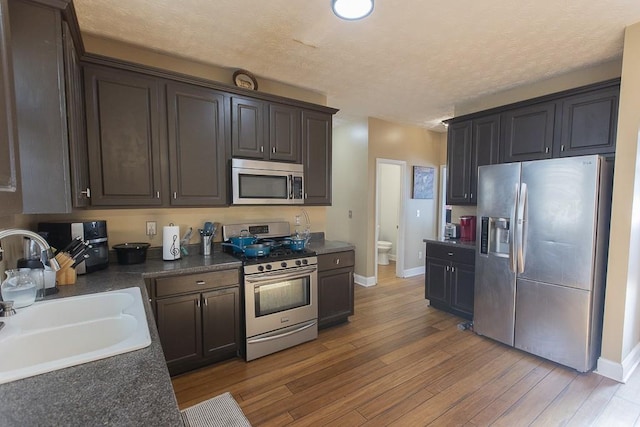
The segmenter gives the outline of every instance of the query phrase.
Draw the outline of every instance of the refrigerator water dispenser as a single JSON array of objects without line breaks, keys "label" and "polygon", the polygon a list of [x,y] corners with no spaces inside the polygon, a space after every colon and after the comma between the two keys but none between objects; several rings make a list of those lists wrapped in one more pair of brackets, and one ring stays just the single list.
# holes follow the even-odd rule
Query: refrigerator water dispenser
[{"label": "refrigerator water dispenser", "polygon": [[483,254],[491,254],[502,257],[509,257],[510,235],[510,219],[501,217],[481,217],[481,243],[480,252]]}]

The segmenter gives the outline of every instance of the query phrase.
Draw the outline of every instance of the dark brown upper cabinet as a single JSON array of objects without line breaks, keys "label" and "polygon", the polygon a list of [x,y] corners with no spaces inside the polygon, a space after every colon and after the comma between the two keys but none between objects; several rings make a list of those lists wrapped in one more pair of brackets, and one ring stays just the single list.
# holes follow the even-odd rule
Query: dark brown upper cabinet
[{"label": "dark brown upper cabinet", "polygon": [[96,206],[161,206],[163,202],[163,193],[161,176],[161,156],[162,148],[160,107],[161,99],[160,83],[157,78],[123,70],[93,66],[88,66],[84,68],[88,151],[90,168],[91,194],[91,205]]},{"label": "dark brown upper cabinet", "polygon": [[615,152],[615,146],[619,97],[619,87],[610,87],[596,91],[568,97],[561,102],[562,115],[560,144],[556,144],[554,148],[558,150],[553,154],[558,157],[595,154],[607,154]]},{"label": "dark brown upper cabinet", "polygon": [[166,87],[167,97],[167,112],[171,205],[178,206],[214,206],[227,204],[226,190],[225,125],[225,95],[221,92],[188,84],[169,82]]},{"label": "dark brown upper cabinet", "polygon": [[70,158],[72,203],[74,207],[86,207],[90,205],[89,168],[86,137],[84,98],[82,71],[77,50],[68,24],[64,21],[63,26],[64,56],[67,109],[68,134]]},{"label": "dark brown upper cabinet", "polygon": [[456,205],[475,204],[477,195],[477,167],[497,163],[498,158],[500,131],[500,114],[495,114],[489,116],[450,124],[448,131],[448,165],[447,203]]},{"label": "dark brown upper cabinet", "polygon": [[615,79],[542,97],[455,118],[449,121],[448,138],[448,159],[447,203],[457,205],[477,204],[477,167],[489,164],[536,160],[558,157],[597,154],[612,156],[615,152],[615,144],[619,97],[620,79]]},{"label": "dark brown upper cabinet", "polygon": [[552,153],[556,107],[556,102],[552,101],[523,107],[504,112],[503,162],[511,162],[544,159],[552,158]]},{"label": "dark brown upper cabinet", "polygon": [[300,108],[253,99],[238,97],[232,97],[231,103],[232,127],[231,133],[232,143],[232,156],[234,157],[300,163],[301,113]]},{"label": "dark brown upper cabinet", "polygon": [[10,48],[10,26],[7,0],[0,0],[0,214],[13,214],[22,212],[22,206],[17,126],[15,118],[15,95],[13,83],[13,63]]},{"label": "dark brown upper cabinet", "polygon": [[470,186],[472,137],[472,120],[450,124],[448,128],[448,150],[447,155],[448,159],[447,178],[447,203],[456,205],[469,203]]},{"label": "dark brown upper cabinet", "polygon": [[304,166],[304,181],[305,205],[331,205],[331,196],[332,128],[332,114],[309,110],[302,110],[302,162]]},{"label": "dark brown upper cabinet", "polygon": [[[72,208],[70,178],[64,58],[62,30],[62,12],[53,3],[11,0],[9,4],[9,18],[11,29],[11,47],[16,107],[15,119],[17,124],[21,175],[22,213],[70,213]],[[57,3],[63,8],[67,4]]]}]

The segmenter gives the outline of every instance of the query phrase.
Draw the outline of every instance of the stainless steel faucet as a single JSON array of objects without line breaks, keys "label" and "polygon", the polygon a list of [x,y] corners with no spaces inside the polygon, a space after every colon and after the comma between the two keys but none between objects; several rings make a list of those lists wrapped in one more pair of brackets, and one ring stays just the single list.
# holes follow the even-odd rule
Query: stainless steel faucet
[{"label": "stainless steel faucet", "polygon": [[[28,230],[18,229],[8,229],[4,230],[0,230],[0,242],[4,237],[15,236],[21,236],[30,238],[37,243],[41,251],[41,261],[43,264],[49,264],[52,270],[57,271],[61,268],[60,267],[57,261],[54,257],[51,248],[48,243],[43,237],[36,233]],[[0,255],[4,251],[0,248]]]}]

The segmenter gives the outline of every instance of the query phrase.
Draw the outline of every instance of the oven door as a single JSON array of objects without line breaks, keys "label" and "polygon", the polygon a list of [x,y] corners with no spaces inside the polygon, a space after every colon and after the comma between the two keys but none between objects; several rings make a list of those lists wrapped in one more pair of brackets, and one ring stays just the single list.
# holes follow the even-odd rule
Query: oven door
[{"label": "oven door", "polygon": [[245,276],[246,334],[247,338],[273,331],[312,320],[317,319],[317,266],[313,265],[282,271],[269,272],[249,275]]}]

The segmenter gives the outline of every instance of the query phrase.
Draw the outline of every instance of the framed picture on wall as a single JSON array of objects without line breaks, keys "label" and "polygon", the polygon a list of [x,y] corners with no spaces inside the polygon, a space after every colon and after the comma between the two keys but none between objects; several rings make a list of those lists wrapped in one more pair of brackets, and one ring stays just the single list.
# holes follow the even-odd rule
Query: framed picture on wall
[{"label": "framed picture on wall", "polygon": [[413,193],[412,198],[417,199],[433,199],[434,175],[435,169],[431,167],[415,166],[413,168]]}]

